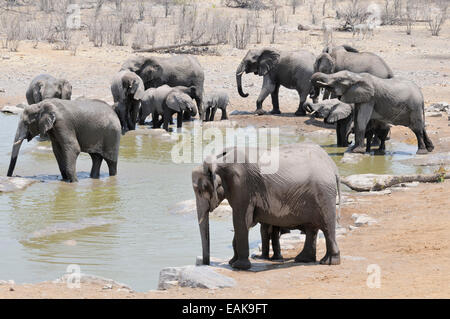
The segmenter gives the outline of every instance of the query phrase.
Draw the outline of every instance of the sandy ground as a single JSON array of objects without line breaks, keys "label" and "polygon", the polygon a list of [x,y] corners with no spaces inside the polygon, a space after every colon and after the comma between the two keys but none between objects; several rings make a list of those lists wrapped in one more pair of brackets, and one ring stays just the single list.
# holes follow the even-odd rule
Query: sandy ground
[{"label": "sandy ground", "polygon": [[[115,287],[108,289],[98,284],[82,284],[81,289],[68,289],[65,284],[44,283],[16,285],[0,284],[0,298],[310,298],[450,298],[450,260],[450,180],[437,184],[422,184],[417,187],[381,196],[358,196],[355,204],[343,206],[342,223],[347,226],[353,213],[365,213],[376,219],[379,223],[352,231],[338,241],[341,250],[342,262],[337,266],[310,265],[306,266],[292,266],[255,273],[222,269],[217,270],[237,280],[237,287],[218,290],[175,288],[165,291],[150,291],[146,293],[137,293]],[[71,56],[69,52],[52,50],[50,45],[40,43],[37,50],[24,41],[16,53],[0,50],[0,106],[25,102],[25,90],[33,77],[42,72],[69,79],[73,86],[73,97],[84,96],[112,101],[109,87],[111,78],[124,60],[132,54],[130,47],[112,47],[94,48],[86,41],[81,44],[76,56]],[[449,79],[450,71],[450,22],[446,23],[439,37],[432,37],[424,24],[415,24],[412,37],[405,34],[404,27],[384,26],[377,30],[373,39],[362,41],[352,39],[351,33],[334,33],[335,44],[349,43],[362,51],[375,52],[384,58],[396,74],[414,80],[422,89],[426,104],[442,101],[450,101]],[[246,100],[237,95],[234,71],[247,51],[218,47],[219,56],[197,56],[206,73],[205,86],[206,92],[220,88],[228,91],[231,102],[229,110],[254,110],[262,79],[252,75],[244,75],[244,88],[250,95]],[[251,115],[231,116],[240,124],[270,127],[293,125],[301,132],[323,129],[323,123],[309,118],[292,116],[298,105],[297,93],[283,88],[280,91],[280,105],[283,116],[259,116]],[[297,15],[290,17],[287,32],[280,32],[275,48],[284,49],[306,49],[318,54],[323,47],[320,31],[296,31],[296,24],[303,21],[302,11]],[[427,130],[436,147],[435,152],[450,151],[450,129],[446,115],[439,118],[427,118]],[[415,144],[415,137],[409,129],[395,126],[392,131],[392,139]],[[371,264],[379,265],[381,277],[380,288],[369,288],[367,267]],[[300,248],[296,251],[283,252],[285,257],[294,257]],[[271,110],[270,97],[264,104],[264,110]],[[325,253],[321,243],[318,248],[318,259]]]}]

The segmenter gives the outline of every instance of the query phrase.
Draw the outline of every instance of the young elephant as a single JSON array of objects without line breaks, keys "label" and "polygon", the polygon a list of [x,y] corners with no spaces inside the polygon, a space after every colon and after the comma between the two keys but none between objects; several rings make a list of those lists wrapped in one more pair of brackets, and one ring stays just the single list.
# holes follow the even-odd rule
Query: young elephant
[{"label": "young elephant", "polygon": [[355,144],[351,152],[365,153],[366,149],[364,147],[364,139],[368,123],[372,119],[388,124],[405,126],[410,128],[416,135],[418,144],[417,154],[425,154],[432,151],[434,147],[432,142],[429,138],[425,129],[424,100],[420,88],[411,81],[401,78],[382,79],[367,73],[361,73],[359,74],[347,71],[342,71],[329,75],[322,73],[316,73],[312,76],[311,81],[314,86],[324,87],[332,90],[342,102],[355,105],[354,125],[355,129]]},{"label": "young elephant", "polygon": [[210,264],[209,215],[226,197],[232,208],[234,232],[233,244],[234,256],[229,262],[233,268],[250,269],[248,231],[257,223],[262,223],[290,229],[300,229],[305,232],[306,238],[303,251],[294,259],[298,262],[316,262],[316,242],[318,230],[323,230],[326,242],[326,255],[319,261],[323,264],[340,264],[340,254],[335,235],[336,219],[336,197],[338,193],[340,203],[340,177],[335,163],[319,145],[311,143],[302,143],[282,146],[277,149],[277,154],[272,154],[270,167],[277,165],[275,172],[264,170],[268,160],[261,162],[253,158],[257,149],[232,147],[224,149],[217,155],[208,157],[201,166],[194,169],[192,173],[192,183],[195,195],[203,252],[203,264]]},{"label": "young elephant", "polygon": [[71,99],[72,90],[72,86],[67,80],[63,79],[58,79],[48,74],[42,74],[35,77],[31,82],[26,92],[27,101],[29,105],[38,103],[46,99],[54,98],[58,98],[67,100]]},{"label": "young elephant", "polygon": [[47,134],[51,140],[52,146],[63,180],[69,182],[77,182],[76,161],[80,152],[89,153],[92,159],[92,167],[90,175],[93,178],[99,178],[100,168],[103,159],[108,163],[110,177],[116,175],[121,129],[119,120],[113,109],[106,103],[100,100],[84,99],[80,98],[73,101],[57,99],[47,99],[37,104],[33,104],[25,107],[18,125],[13,147],[7,176],[12,176],[21,145],[25,138],[29,141],[39,134]]},{"label": "young elephant", "polygon": [[[169,123],[174,113],[177,113],[177,127],[180,128],[182,127],[183,112],[188,112],[194,116],[197,112],[191,96],[196,95],[194,87],[182,87],[184,86],[171,87],[167,85],[164,85],[157,88],[150,88],[144,92],[142,100],[142,107],[140,115],[140,122],[144,122],[145,118],[150,114],[152,115],[153,128],[159,128],[163,123],[163,127],[167,132]],[[158,120],[160,115],[162,116],[162,120]]]},{"label": "young elephant", "polygon": [[294,52],[280,51],[270,48],[249,50],[239,65],[236,71],[236,77],[238,92],[244,99],[249,94],[242,91],[242,73],[253,73],[263,77],[263,85],[256,103],[256,114],[260,115],[264,114],[262,107],[262,103],[269,94],[271,95],[273,107],[271,114],[280,114],[278,97],[279,89],[281,85],[289,89],[294,89],[298,92],[300,99],[298,110],[294,113],[297,116],[307,115],[303,106],[310,92],[311,85],[310,80],[311,76],[314,72],[314,66],[315,58],[312,53],[304,50],[298,50]]},{"label": "young elephant", "polygon": [[228,119],[226,110],[229,100],[228,94],[224,91],[218,91],[220,92],[215,92],[207,96],[205,100],[205,116],[204,121],[214,121],[214,117],[216,112],[218,108],[221,109],[222,115],[220,120],[226,120]]},{"label": "young elephant", "polygon": [[[291,230],[287,229],[267,224],[261,223],[260,230],[261,235],[262,251],[261,255],[255,257],[255,258],[273,260],[283,260],[283,256],[281,254],[281,249],[279,240],[281,235],[285,233],[289,233]],[[273,256],[271,257],[269,256],[270,246],[270,241],[272,244]]]}]

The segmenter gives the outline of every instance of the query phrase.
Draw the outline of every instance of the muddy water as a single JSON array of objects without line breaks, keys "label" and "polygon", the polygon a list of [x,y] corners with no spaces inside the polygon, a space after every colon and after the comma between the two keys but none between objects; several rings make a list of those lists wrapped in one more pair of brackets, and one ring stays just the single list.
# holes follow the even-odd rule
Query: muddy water
[{"label": "muddy water", "polygon": [[[13,279],[18,283],[31,283],[55,279],[64,273],[68,265],[78,264],[82,272],[111,278],[129,285],[139,292],[156,288],[159,271],[162,267],[192,264],[201,252],[200,238],[195,214],[177,214],[170,211],[176,203],[194,198],[190,178],[192,169],[196,164],[174,164],[171,159],[171,150],[176,141],[166,134],[161,134],[144,127],[122,137],[118,172],[118,176],[110,178],[107,174],[107,167],[103,163],[101,179],[97,180],[88,179],[91,163],[88,154],[81,154],[77,163],[79,183],[69,184],[58,181],[60,176],[49,142],[32,141],[23,143],[17,164],[15,174],[40,180],[23,191],[0,194],[0,279]],[[412,173],[418,171],[413,167],[403,165],[397,160],[412,157],[416,147],[397,143],[393,152],[391,143],[387,144],[388,156],[369,156],[358,164],[339,164],[344,149],[333,147],[334,136],[322,135],[299,136],[292,127],[281,130],[280,144],[299,142],[308,139],[319,143],[331,154],[338,164],[343,175],[354,173]],[[231,256],[232,225],[229,219],[211,220],[211,256]],[[10,153],[18,118],[13,116],[0,115],[0,172],[6,176]],[[251,247],[256,247],[259,237],[258,227],[254,227],[250,234]],[[187,131],[192,124],[185,126]]]}]

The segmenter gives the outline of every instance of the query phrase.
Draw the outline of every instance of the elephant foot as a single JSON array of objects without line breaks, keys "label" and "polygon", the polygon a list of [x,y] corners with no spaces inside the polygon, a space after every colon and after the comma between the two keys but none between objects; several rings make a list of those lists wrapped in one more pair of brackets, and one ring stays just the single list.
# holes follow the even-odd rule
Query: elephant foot
[{"label": "elephant foot", "polygon": [[270,258],[269,259],[269,260],[274,261],[284,261],[284,259],[282,255],[280,254],[276,254],[278,255],[274,255]]},{"label": "elephant foot", "polygon": [[434,150],[434,146],[432,144],[431,146],[427,146],[427,148],[428,152],[432,152]]},{"label": "elephant foot", "polygon": [[232,256],[234,257],[230,259],[228,263],[229,263],[230,266],[235,262],[238,260],[237,256]]},{"label": "elephant foot", "polygon": [[257,109],[254,113],[257,115],[264,115],[266,112],[261,108],[262,109]]},{"label": "elephant foot", "polygon": [[385,155],[386,153],[385,149],[378,149],[373,153],[376,155]]},{"label": "elephant foot", "polygon": [[251,258],[257,259],[268,260],[270,260],[269,255],[267,254],[263,254],[259,255],[255,255]]},{"label": "elephant foot", "polygon": [[353,153],[359,153],[363,154],[367,151],[366,150],[364,147],[360,146],[356,147],[355,147],[350,151]]},{"label": "elephant foot", "polygon": [[417,154],[421,155],[428,154],[428,150],[425,148],[421,149],[418,149],[416,153]]},{"label": "elephant foot", "polygon": [[304,109],[300,108],[295,112],[295,116],[306,116],[306,111]]},{"label": "elephant foot", "polygon": [[281,111],[278,109],[272,109],[270,112],[270,114],[274,115],[277,114],[281,114]]},{"label": "elephant foot", "polygon": [[251,264],[249,260],[248,259],[240,260],[238,258],[238,260],[231,264],[231,267],[242,270],[247,270],[251,268]]},{"label": "elephant foot", "polygon": [[339,265],[340,263],[340,253],[335,254],[331,254],[327,253],[320,261],[320,264],[327,265]]},{"label": "elephant foot", "polygon": [[311,263],[316,262],[316,256],[309,253],[307,253],[303,250],[302,252],[295,257],[295,262],[304,263]]}]

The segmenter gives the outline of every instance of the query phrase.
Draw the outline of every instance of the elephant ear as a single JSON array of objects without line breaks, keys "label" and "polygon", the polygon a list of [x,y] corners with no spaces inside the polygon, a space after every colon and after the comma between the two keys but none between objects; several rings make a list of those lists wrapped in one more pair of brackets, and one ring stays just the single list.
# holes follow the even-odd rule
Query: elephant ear
[{"label": "elephant ear", "polygon": [[66,80],[62,79],[60,83],[61,89],[61,99],[70,100],[71,98],[72,91],[72,87],[70,83]]},{"label": "elephant ear", "polygon": [[43,94],[45,86],[45,83],[42,81],[38,81],[33,89],[33,95],[34,103],[38,103],[42,101],[43,99]]},{"label": "elephant ear", "polygon": [[132,84],[131,90],[131,94],[133,94],[133,98],[136,100],[140,100],[143,98],[145,90],[144,85],[142,79],[138,76],[136,74],[136,77]]},{"label": "elephant ear", "polygon": [[213,188],[210,200],[210,212],[212,212],[219,204],[219,200],[218,196],[217,191],[220,185],[219,184],[220,179],[217,175],[216,170],[217,172],[217,166],[216,157],[212,155],[208,155],[205,159],[203,163],[203,171],[204,175],[208,177],[211,183]]},{"label": "elephant ear", "polygon": [[145,83],[150,83],[150,85],[155,87],[159,86],[163,84],[159,79],[162,77],[163,73],[163,69],[161,65],[155,59],[151,58],[150,58],[145,59],[145,60],[141,70],[140,70],[139,74]]},{"label": "elephant ear", "polygon": [[258,75],[262,76],[266,75],[269,71],[279,63],[280,59],[280,55],[278,51],[271,49],[263,49],[258,60]]},{"label": "elephant ear", "polygon": [[166,99],[166,103],[167,107],[177,112],[185,111],[189,110],[192,111],[195,107],[192,100],[187,94],[177,91],[172,91],[167,95]]},{"label": "elephant ear", "polygon": [[56,121],[56,117],[55,106],[51,103],[47,102],[43,104],[42,104],[40,108],[41,109],[39,112],[38,123],[40,134],[43,135],[48,131],[53,128],[54,125]]},{"label": "elephant ear", "polygon": [[353,106],[351,104],[343,103],[337,103],[337,104],[333,106],[328,117],[326,118],[326,122],[329,123],[334,123],[340,120],[344,119],[348,117],[352,114],[353,110]]},{"label": "elephant ear", "polygon": [[373,98],[375,91],[374,86],[365,79],[361,79],[355,83],[345,92],[340,100],[345,103],[363,103],[367,102]]}]

